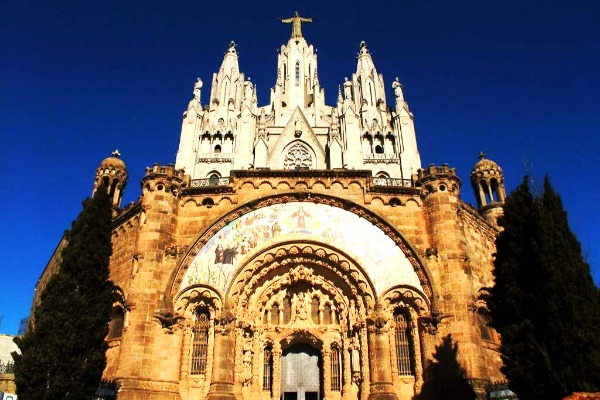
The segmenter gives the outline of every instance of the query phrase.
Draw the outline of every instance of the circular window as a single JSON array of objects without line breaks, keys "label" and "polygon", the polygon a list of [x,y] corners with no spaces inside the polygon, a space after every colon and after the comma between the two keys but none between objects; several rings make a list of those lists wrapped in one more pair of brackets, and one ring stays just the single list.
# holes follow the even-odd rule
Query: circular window
[{"label": "circular window", "polygon": [[310,153],[306,147],[298,143],[292,146],[288,151],[284,158],[284,169],[309,169],[313,166],[313,162],[312,157]]}]

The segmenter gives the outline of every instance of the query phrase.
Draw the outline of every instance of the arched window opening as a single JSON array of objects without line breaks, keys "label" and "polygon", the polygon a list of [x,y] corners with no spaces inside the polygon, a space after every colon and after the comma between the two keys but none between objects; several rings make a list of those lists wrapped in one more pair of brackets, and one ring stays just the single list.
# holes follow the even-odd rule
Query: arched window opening
[{"label": "arched window opening", "polygon": [[278,325],[279,323],[279,308],[277,304],[275,303],[274,303],[271,308],[271,324],[274,325]]},{"label": "arched window opening", "polygon": [[490,203],[489,194],[489,189],[488,185],[486,181],[482,180],[481,182],[480,180],[481,196],[481,206],[484,206]]},{"label": "arched window opening", "polygon": [[369,88],[370,100],[370,104],[372,105],[374,104],[373,97],[372,85],[370,81],[369,84]]},{"label": "arched window opening", "polygon": [[396,154],[397,150],[396,149],[396,145],[395,140],[392,134],[388,133],[386,136],[386,143],[385,150],[386,150],[388,154]]},{"label": "arched window opening", "polygon": [[300,64],[298,60],[295,65],[295,86],[300,86]]},{"label": "arched window opening", "polygon": [[489,315],[484,311],[478,311],[476,315],[481,337],[484,340],[492,342],[494,341],[494,337],[490,327],[489,328],[490,319]]},{"label": "arched window opening", "polygon": [[273,357],[271,345],[264,348],[263,365],[263,377],[262,390],[264,391],[271,392],[272,390],[273,362]]},{"label": "arched window opening", "polygon": [[383,154],[384,151],[382,146],[379,144],[378,143],[375,147],[375,153],[378,154]]},{"label": "arched window opening", "polygon": [[366,155],[368,154],[372,154],[372,137],[368,132],[363,135],[363,154]]},{"label": "arched window opening", "polygon": [[493,178],[490,181],[491,190],[490,191],[491,201],[494,202],[501,201],[499,194],[499,185],[497,179]]},{"label": "arched window opening", "polygon": [[283,313],[284,323],[289,323],[289,322],[291,318],[291,299],[288,297],[286,297],[283,302]]},{"label": "arched window opening", "polygon": [[195,315],[193,330],[193,334],[191,372],[192,375],[205,374],[207,364],[208,348],[210,321],[210,315],[208,311],[204,310],[198,310]]},{"label": "arched window opening", "polygon": [[396,350],[398,374],[401,375],[414,375],[413,354],[412,355],[413,343],[411,332],[409,314],[404,310],[397,310],[394,316],[395,324],[395,330]]},{"label": "arched window opening", "polygon": [[109,195],[112,198],[114,198],[116,190],[117,190],[117,186],[119,182],[119,180],[118,179],[114,179],[112,183],[110,188]]},{"label": "arched window opening", "polygon": [[341,370],[341,353],[338,347],[334,345],[331,349],[331,391],[340,391],[342,384],[341,377],[342,379]]},{"label": "arched window opening", "polygon": [[220,176],[216,173],[212,173],[209,177],[209,186],[218,186]]},{"label": "arched window opening", "polygon": [[214,148],[214,154],[217,155],[221,153],[221,147],[220,145],[216,145]]},{"label": "arched window opening", "polygon": [[117,339],[121,337],[124,329],[124,309],[120,306],[115,306],[112,311],[111,315],[111,319],[109,325],[109,330],[107,338],[109,340]]},{"label": "arched window opening", "polygon": [[323,308],[323,323],[327,325],[331,324],[332,320],[331,316],[331,312],[332,312],[330,304],[325,304]]},{"label": "arched window opening", "polygon": [[109,177],[106,176],[102,178],[102,184],[108,189],[110,184],[110,180]]},{"label": "arched window opening", "polygon": [[319,301],[317,297],[313,297],[311,303],[311,317],[314,323],[319,324]]}]

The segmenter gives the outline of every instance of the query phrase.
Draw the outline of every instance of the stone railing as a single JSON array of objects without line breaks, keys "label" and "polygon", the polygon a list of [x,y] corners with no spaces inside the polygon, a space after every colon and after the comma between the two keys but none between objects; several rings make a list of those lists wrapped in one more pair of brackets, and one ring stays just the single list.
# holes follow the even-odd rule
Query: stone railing
[{"label": "stone railing", "polygon": [[233,163],[234,157],[233,159],[233,154],[229,153],[212,154],[208,153],[202,153],[197,156],[196,163]]},{"label": "stone railing", "polygon": [[372,154],[368,154],[364,155],[363,160],[364,164],[371,163],[384,163],[386,164],[397,163],[399,162],[399,158],[394,154],[384,154],[374,153]]},{"label": "stone railing", "polygon": [[389,178],[385,177],[372,177],[372,186],[399,187],[403,187],[410,188],[414,187],[412,180],[410,179]]},{"label": "stone railing", "polygon": [[231,182],[229,177],[223,177],[219,178],[214,178],[196,179],[191,181],[190,186],[192,188],[201,188],[212,187],[225,186],[229,186]]}]

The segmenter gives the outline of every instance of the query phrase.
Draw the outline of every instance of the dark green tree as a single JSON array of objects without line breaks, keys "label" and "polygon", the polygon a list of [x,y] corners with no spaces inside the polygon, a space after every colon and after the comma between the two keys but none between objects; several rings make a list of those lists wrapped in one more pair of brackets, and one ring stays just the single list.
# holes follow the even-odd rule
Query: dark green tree
[{"label": "dark green tree", "polygon": [[34,307],[32,324],[24,337],[14,339],[22,354],[13,354],[15,362],[15,380],[19,397],[23,400],[52,399],[89,399],[96,391],[106,364],[105,353],[108,346],[105,341],[116,289],[109,279],[109,258],[112,252],[111,239],[111,204],[105,187],[100,186],[92,198],[84,201],[84,208],[65,235],[66,244],[61,253],[58,271],[50,278],[40,297],[40,303]]},{"label": "dark green tree", "polygon": [[560,399],[573,391],[600,390],[600,337],[595,333],[600,325],[600,294],[591,277],[589,266],[582,257],[580,244],[569,227],[566,214],[559,197],[546,178],[543,194],[537,197],[532,195],[529,185],[529,177],[525,177],[524,181],[506,200],[503,217],[498,221],[504,229],[499,235],[496,242],[497,250],[495,261],[495,286],[491,289],[490,306],[492,325],[502,336],[501,351],[504,363],[503,372],[508,379],[510,388],[523,400],[546,399]]}]

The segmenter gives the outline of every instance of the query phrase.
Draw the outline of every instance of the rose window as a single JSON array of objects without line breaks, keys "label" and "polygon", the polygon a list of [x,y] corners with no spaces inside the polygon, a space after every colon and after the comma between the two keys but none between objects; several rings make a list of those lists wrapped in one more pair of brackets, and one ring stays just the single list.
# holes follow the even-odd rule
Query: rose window
[{"label": "rose window", "polygon": [[313,162],[312,157],[309,151],[302,145],[297,143],[290,148],[286,155],[284,159],[284,169],[311,169]]}]

